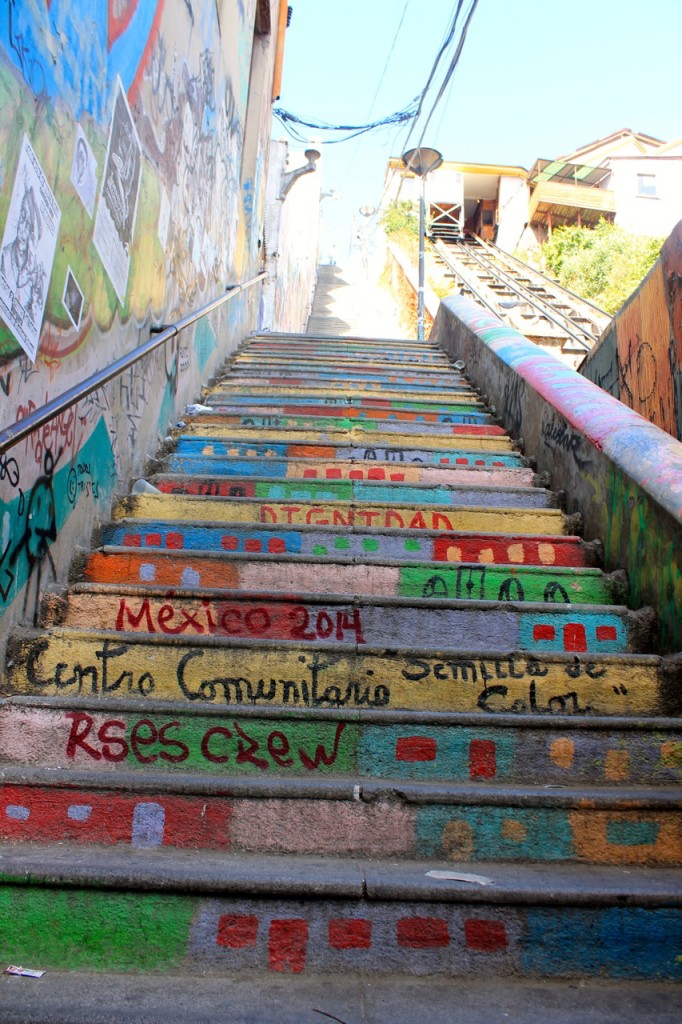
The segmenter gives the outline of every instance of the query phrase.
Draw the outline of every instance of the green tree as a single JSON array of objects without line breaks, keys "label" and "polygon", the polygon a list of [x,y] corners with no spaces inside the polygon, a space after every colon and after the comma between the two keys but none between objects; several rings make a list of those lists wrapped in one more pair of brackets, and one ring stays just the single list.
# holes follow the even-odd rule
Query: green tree
[{"label": "green tree", "polygon": [[657,259],[664,239],[630,234],[618,226],[602,220],[594,229],[569,226],[556,228],[551,238],[541,246],[541,257],[543,268],[558,279],[560,284],[581,296],[591,300],[610,314],[616,313],[644,278]]},{"label": "green tree", "polygon": [[408,200],[392,200],[381,214],[381,222],[387,235],[391,235],[405,233],[418,235],[419,229],[419,218],[413,203]]}]

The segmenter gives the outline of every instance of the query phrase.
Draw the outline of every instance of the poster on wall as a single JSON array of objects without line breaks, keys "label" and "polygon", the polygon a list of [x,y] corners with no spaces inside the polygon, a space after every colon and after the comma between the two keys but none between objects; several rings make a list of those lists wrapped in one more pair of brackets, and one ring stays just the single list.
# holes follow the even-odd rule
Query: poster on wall
[{"label": "poster on wall", "polygon": [[4,233],[0,249],[0,314],[30,359],[35,362],[54,257],[61,212],[28,138],[24,135]]},{"label": "poster on wall", "polygon": [[170,221],[171,209],[167,193],[163,185],[160,185],[160,209],[157,230],[158,237],[162,247],[165,250],[167,244]]},{"label": "poster on wall", "polygon": [[62,302],[65,309],[75,329],[79,330],[81,319],[84,302],[84,296],[70,266],[69,265],[65,281]]},{"label": "poster on wall", "polygon": [[121,304],[124,304],[130,264],[130,248],[134,232],[141,175],[141,147],[120,77],[117,81],[116,95],[93,237],[94,244]]},{"label": "poster on wall", "polygon": [[90,218],[93,216],[96,191],[96,181],[97,163],[91,148],[79,123],[78,125],[71,172],[71,180]]}]

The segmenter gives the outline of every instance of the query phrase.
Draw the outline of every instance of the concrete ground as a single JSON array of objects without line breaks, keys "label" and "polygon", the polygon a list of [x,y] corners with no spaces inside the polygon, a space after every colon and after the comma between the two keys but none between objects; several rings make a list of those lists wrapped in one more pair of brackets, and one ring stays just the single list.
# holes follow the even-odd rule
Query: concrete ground
[{"label": "concrete ground", "polygon": [[220,1024],[398,1024],[623,1024],[634,1020],[652,1024],[678,1024],[682,1016],[682,989],[676,986],[604,981],[538,982],[499,978],[460,979],[344,976],[306,976],[250,974],[217,976],[194,974],[183,976],[62,973],[51,971],[40,980],[0,975],[0,1024]]},{"label": "concrete ground", "polygon": [[365,261],[360,253],[353,253],[343,267],[323,263],[318,269],[318,281],[306,334],[314,335],[342,335],[387,338],[407,338],[411,335],[400,322],[396,305],[389,292],[380,282],[383,269],[383,256],[375,255]]}]

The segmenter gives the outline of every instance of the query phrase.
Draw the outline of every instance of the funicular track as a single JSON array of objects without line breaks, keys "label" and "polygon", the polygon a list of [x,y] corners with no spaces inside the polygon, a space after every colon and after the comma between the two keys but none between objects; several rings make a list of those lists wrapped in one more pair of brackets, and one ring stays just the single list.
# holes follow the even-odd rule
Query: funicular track
[{"label": "funicular track", "polygon": [[462,237],[436,238],[432,246],[437,259],[445,267],[445,277],[453,279],[459,293],[471,297],[532,340],[559,348],[563,357],[577,365],[592,347],[609,322],[609,316],[595,305],[560,286],[545,275],[476,235]]}]

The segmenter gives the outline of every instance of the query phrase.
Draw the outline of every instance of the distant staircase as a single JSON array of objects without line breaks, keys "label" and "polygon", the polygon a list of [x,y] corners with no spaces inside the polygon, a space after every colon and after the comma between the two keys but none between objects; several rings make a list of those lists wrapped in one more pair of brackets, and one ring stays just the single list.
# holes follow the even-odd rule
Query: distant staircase
[{"label": "distant staircase", "polygon": [[436,264],[442,265],[444,277],[450,280],[459,294],[468,296],[537,344],[559,356],[569,365],[578,366],[610,323],[609,315],[589,301],[564,288],[554,280],[494,244],[475,235],[465,236],[446,234],[434,231],[433,251]]},{"label": "distant staircase", "polygon": [[0,718],[2,741],[0,934],[13,961],[70,969],[326,972],[673,979],[682,971],[680,782],[679,663],[657,655],[652,611],[629,609],[626,574],[599,570],[599,544],[581,541],[579,517],[569,517],[463,376],[432,343],[272,334],[248,339],[204,395],[148,478],[117,505],[94,550],[76,558],[70,592],[47,596],[42,627],[11,638]]}]

